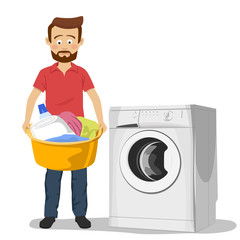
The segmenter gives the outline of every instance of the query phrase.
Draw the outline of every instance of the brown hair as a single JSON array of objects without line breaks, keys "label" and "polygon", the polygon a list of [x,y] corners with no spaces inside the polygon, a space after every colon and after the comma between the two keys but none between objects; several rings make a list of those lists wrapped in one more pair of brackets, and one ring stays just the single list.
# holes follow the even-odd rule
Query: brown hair
[{"label": "brown hair", "polygon": [[51,43],[51,31],[54,26],[61,27],[59,28],[67,29],[78,28],[78,42],[80,42],[82,33],[82,27],[81,27],[83,23],[83,16],[79,16],[81,17],[71,18],[61,18],[57,17],[53,19],[52,23],[48,26],[48,38]]}]

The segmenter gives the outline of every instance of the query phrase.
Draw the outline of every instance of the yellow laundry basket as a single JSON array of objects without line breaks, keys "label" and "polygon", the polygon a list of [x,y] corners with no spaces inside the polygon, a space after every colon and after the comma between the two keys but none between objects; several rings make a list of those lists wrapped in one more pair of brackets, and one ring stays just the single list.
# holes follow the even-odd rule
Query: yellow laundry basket
[{"label": "yellow laundry basket", "polygon": [[98,140],[101,136],[103,132],[102,128],[98,130],[96,137],[90,140],[79,142],[51,142],[40,140],[34,138],[29,128],[25,131],[31,140],[33,152],[36,163],[43,167],[48,169],[62,171],[83,169],[93,164],[95,160],[97,149],[98,144]]}]

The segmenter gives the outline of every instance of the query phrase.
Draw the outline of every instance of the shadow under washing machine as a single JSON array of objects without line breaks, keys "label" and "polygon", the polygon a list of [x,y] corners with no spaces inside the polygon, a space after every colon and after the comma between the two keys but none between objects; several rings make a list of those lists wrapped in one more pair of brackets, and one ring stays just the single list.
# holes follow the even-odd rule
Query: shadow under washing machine
[{"label": "shadow under washing machine", "polygon": [[199,231],[214,223],[216,219],[217,181],[216,136],[216,109],[194,105],[185,105],[183,106],[160,106],[138,107],[111,107],[109,112],[110,132],[110,213],[109,226],[120,227],[165,230],[193,232]]}]

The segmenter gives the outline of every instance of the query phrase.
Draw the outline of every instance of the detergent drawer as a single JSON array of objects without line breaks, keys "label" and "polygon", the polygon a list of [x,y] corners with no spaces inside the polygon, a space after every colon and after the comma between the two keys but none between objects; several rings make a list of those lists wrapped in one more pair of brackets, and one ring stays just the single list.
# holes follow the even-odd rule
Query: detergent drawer
[{"label": "detergent drawer", "polygon": [[109,114],[109,118],[110,128],[114,128],[129,127],[138,127],[139,116],[139,112],[141,111],[133,110],[134,111],[128,110],[130,111],[126,110],[128,111],[110,111]]}]

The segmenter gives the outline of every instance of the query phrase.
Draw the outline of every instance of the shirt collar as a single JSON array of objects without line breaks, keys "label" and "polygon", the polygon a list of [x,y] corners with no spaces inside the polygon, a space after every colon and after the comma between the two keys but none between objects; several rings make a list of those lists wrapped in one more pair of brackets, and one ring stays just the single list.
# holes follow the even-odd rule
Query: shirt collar
[{"label": "shirt collar", "polygon": [[[60,71],[60,69],[58,67],[58,62],[57,62],[53,64],[50,69],[51,73],[55,71]],[[78,72],[78,70],[77,65],[76,65],[71,62],[71,67],[66,71],[73,71]]]}]

